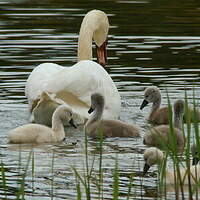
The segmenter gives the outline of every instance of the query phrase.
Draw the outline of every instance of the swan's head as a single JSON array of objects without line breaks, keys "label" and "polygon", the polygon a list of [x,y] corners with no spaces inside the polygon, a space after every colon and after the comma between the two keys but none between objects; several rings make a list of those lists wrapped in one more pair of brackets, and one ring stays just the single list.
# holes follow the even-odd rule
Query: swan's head
[{"label": "swan's head", "polygon": [[92,39],[96,45],[97,51],[97,57],[98,63],[102,65],[103,67],[106,65],[107,57],[106,49],[107,43],[107,38],[109,27],[109,23],[107,15],[102,11],[98,10],[92,10],[87,13],[84,18],[82,22],[79,35],[78,56],[78,60],[91,60],[92,58]]},{"label": "swan's head", "polygon": [[155,164],[157,164],[161,162],[162,162],[164,156],[162,150],[161,152],[158,148],[152,147],[147,149],[146,149],[144,153],[144,158],[145,164],[143,170],[143,175],[145,175],[148,171],[151,166]]},{"label": "swan's head", "polygon": [[183,115],[184,113],[184,101],[182,100],[176,100],[174,104],[174,111],[175,115],[179,114],[177,115]]},{"label": "swan's head", "polygon": [[59,117],[63,122],[68,121],[70,125],[74,127],[75,128],[77,128],[75,124],[74,125],[73,116],[73,112],[71,108],[66,105],[61,105],[59,106],[58,106],[53,115],[55,116],[55,115],[59,116]]},{"label": "swan's head", "polygon": [[145,133],[144,137],[143,138],[143,144],[146,145],[152,144],[152,146],[155,146],[153,144],[156,144],[157,140],[156,139],[156,135],[149,131],[150,132]]},{"label": "swan's head", "polygon": [[88,112],[89,113],[93,112],[97,107],[101,107],[100,108],[104,107],[104,97],[99,93],[95,93],[91,95],[91,106]]},{"label": "swan's head", "polygon": [[152,86],[147,88],[146,88],[144,92],[144,99],[140,107],[141,111],[148,103],[156,103],[160,104],[161,98],[161,93],[158,87],[154,86]]}]

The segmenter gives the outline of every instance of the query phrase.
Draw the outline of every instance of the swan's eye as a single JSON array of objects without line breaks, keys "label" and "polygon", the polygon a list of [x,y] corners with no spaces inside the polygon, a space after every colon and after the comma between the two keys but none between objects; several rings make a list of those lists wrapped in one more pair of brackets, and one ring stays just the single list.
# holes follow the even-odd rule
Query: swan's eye
[{"label": "swan's eye", "polygon": [[71,117],[72,117],[72,113],[71,112],[67,112],[66,114]]}]

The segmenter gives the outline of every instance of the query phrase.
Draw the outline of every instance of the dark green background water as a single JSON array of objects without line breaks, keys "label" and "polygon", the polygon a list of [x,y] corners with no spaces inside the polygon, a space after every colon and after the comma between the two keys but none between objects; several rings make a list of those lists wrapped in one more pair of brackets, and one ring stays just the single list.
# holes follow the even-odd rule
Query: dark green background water
[{"label": "dark green background water", "polygon": [[[80,24],[85,14],[92,9],[100,9],[108,14],[111,27],[109,31],[108,44],[108,65],[110,69],[110,74],[119,89],[122,99],[121,119],[131,123],[138,123],[145,131],[146,117],[149,111],[147,107],[142,113],[138,108],[142,101],[144,88],[153,84],[158,86],[163,92],[163,104],[167,103],[165,90],[167,86],[172,103],[176,99],[184,97],[184,88],[192,99],[192,89],[195,85],[196,100],[199,99],[200,64],[199,60],[200,48],[200,0],[175,1],[169,0],[146,0],[130,1],[119,0],[95,1],[41,0],[6,0],[0,2],[0,128],[0,156],[8,171],[7,173],[10,193],[9,199],[13,198],[12,194],[17,188],[16,180],[18,176],[18,169],[19,147],[7,144],[7,133],[10,129],[28,122],[27,100],[24,95],[24,86],[27,78],[34,67],[43,62],[54,62],[67,67],[76,63],[77,57],[77,42]],[[54,199],[75,199],[76,195],[75,188],[75,180],[71,168],[74,164],[81,172],[83,168],[83,131],[80,127],[75,133],[70,129],[71,134],[69,141],[78,139],[77,145],[62,144],[56,145],[44,145],[34,148],[35,154],[35,176],[34,195],[32,195],[31,170],[27,180],[26,191],[26,199],[50,199],[52,174],[51,167],[53,152],[55,158],[54,173]],[[143,179],[143,184],[141,188],[141,173],[143,165],[142,151],[146,148],[142,143],[142,138],[137,140],[133,139],[110,139],[105,141],[104,163],[106,192],[105,199],[112,199],[112,176],[116,155],[118,154],[121,184],[120,188],[121,194],[121,199],[126,199],[128,179],[133,170],[135,174],[134,185],[132,197],[140,199],[142,195],[145,199],[155,199],[157,194],[151,191],[156,190],[156,179],[150,175]],[[26,146],[22,150],[22,166],[26,165],[27,158],[31,148]],[[91,155],[95,154],[95,142],[90,140],[90,151]],[[0,188],[0,196],[4,196],[4,192]],[[95,172],[99,163],[95,163]]]}]

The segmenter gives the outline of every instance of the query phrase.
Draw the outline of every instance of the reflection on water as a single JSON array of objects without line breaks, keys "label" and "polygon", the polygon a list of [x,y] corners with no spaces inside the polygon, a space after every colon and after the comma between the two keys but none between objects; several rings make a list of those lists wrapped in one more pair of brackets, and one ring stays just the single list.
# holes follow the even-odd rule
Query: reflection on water
[{"label": "reflection on water", "polygon": [[[181,3],[172,1],[159,1],[154,0],[144,1],[124,1],[104,0],[95,2],[91,0],[86,2],[81,0],[70,3],[63,0],[36,0],[32,1],[22,0],[9,0],[0,2],[1,8],[0,23],[1,27],[0,32],[1,41],[0,46],[1,61],[0,66],[0,124],[1,128],[0,153],[2,161],[6,168],[7,182],[9,187],[8,198],[12,198],[19,185],[17,181],[25,166],[31,151],[34,151],[34,174],[29,168],[26,189],[26,199],[48,199],[52,195],[58,199],[76,199],[76,181],[72,171],[74,165],[80,172],[84,169],[83,148],[83,132],[81,126],[75,133],[73,129],[67,130],[70,136],[68,142],[55,145],[43,145],[32,148],[25,146],[8,145],[6,135],[11,128],[27,123],[29,117],[27,109],[27,101],[24,95],[24,86],[27,78],[34,67],[43,62],[54,62],[67,67],[76,63],[77,43],[79,29],[82,18],[87,11],[96,8],[103,10],[108,14],[111,26],[109,33],[108,58],[109,72],[116,84],[122,97],[121,119],[131,123],[138,123],[144,130],[146,125],[145,119],[149,110],[141,111],[139,109],[143,96],[144,87],[154,84],[161,88],[163,95],[163,104],[166,104],[166,86],[173,103],[175,99],[184,97],[184,91],[186,87],[190,100],[192,96],[193,85],[197,95],[199,91],[200,72],[199,63],[200,44],[199,27],[200,22],[199,13],[200,6],[198,1],[186,1]],[[142,178],[141,174],[143,163],[142,151],[146,148],[142,143],[142,139],[122,139],[114,138],[105,140],[103,156],[103,169],[105,173],[105,199],[112,199],[112,185],[116,154],[119,161],[120,179],[120,189],[121,199],[126,199],[127,189],[130,175],[134,172],[134,187],[131,194],[134,199],[155,199],[158,195],[156,191],[156,175]],[[95,141],[90,141],[89,148],[91,158],[96,155],[95,169],[93,173],[98,174],[98,158]],[[92,188],[97,198],[95,183]],[[0,196],[4,196],[4,191],[0,188]],[[54,162],[54,167],[52,172],[52,158]],[[19,162],[19,155],[21,159],[21,165]],[[78,141],[76,145],[72,141]],[[19,164],[22,168],[19,172]],[[143,185],[141,192],[141,181]],[[173,198],[169,194],[169,199]],[[18,153],[21,148],[21,154]],[[53,186],[53,195],[51,189]]]}]

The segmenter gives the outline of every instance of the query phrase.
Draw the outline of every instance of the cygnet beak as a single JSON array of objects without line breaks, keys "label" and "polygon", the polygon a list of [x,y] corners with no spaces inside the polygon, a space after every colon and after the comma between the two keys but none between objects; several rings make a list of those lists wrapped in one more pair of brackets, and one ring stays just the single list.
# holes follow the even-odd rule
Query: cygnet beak
[{"label": "cygnet beak", "polygon": [[143,140],[143,144],[146,144],[146,142],[144,138]]},{"label": "cygnet beak", "polygon": [[143,169],[143,176],[147,173],[150,167],[146,162]]},{"label": "cygnet beak", "polygon": [[140,107],[140,111],[141,110],[148,104],[148,101],[144,99]]},{"label": "cygnet beak", "polygon": [[69,124],[75,128],[77,128],[77,127],[74,123],[73,119],[71,117],[71,121],[70,119]]},{"label": "cygnet beak", "polygon": [[90,109],[89,108],[88,112],[90,115],[94,110],[91,106]]}]

